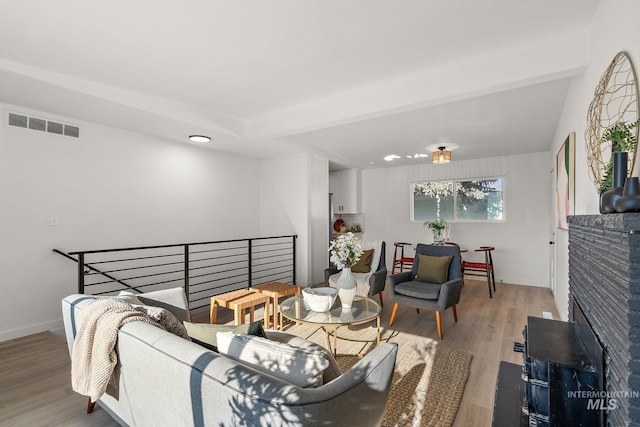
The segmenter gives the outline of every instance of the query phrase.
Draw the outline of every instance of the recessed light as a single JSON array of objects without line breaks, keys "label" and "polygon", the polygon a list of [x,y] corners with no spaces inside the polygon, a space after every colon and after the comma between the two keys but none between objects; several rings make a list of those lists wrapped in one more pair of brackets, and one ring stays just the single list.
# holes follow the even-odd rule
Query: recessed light
[{"label": "recessed light", "polygon": [[189,140],[193,142],[206,143],[211,141],[211,138],[207,136],[203,135],[190,135],[189,138]]}]

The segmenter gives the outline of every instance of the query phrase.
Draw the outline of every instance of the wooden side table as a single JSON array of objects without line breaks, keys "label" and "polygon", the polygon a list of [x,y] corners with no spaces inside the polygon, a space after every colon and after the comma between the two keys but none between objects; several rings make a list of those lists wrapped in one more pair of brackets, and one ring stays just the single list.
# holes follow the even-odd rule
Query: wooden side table
[{"label": "wooden side table", "polygon": [[234,310],[234,322],[236,326],[244,323],[247,308],[250,308],[250,322],[254,322],[254,311],[255,305],[265,303],[265,311],[264,322],[265,328],[268,328],[269,316],[269,300],[268,296],[264,295],[244,289],[242,289],[211,297],[210,318],[210,324],[216,323],[218,305],[219,306]]},{"label": "wooden side table", "polygon": [[[273,314],[274,318],[273,322],[275,330],[282,329],[282,319],[278,323],[279,307],[279,298],[289,295],[295,294],[296,295],[300,295],[300,287],[295,285],[278,282],[272,282],[254,286],[250,290],[267,296],[272,300],[273,306]],[[268,320],[265,320],[265,328],[268,324]],[[264,319],[268,319],[267,315]]]}]

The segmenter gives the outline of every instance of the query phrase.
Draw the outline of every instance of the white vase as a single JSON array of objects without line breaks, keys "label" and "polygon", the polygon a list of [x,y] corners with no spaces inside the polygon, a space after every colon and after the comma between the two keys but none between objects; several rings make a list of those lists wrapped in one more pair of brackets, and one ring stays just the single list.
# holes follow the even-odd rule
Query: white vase
[{"label": "white vase", "polygon": [[353,277],[350,266],[349,268],[343,268],[340,276],[337,281],[338,295],[340,299],[341,303],[343,309],[350,309],[353,301],[355,297],[357,288],[356,283],[356,279]]}]

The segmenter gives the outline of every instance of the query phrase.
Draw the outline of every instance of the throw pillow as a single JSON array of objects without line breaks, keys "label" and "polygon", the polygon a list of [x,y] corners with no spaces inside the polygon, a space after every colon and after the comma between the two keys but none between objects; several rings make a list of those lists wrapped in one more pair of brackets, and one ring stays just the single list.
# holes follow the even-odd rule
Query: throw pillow
[{"label": "throw pillow", "polygon": [[416,280],[425,282],[442,284],[448,280],[448,272],[450,264],[454,256],[431,256],[420,254],[418,254],[418,270]]},{"label": "throw pillow", "polygon": [[324,347],[316,343],[301,337],[296,336],[283,332],[270,330],[265,332],[269,340],[287,344],[298,348],[302,348],[310,351],[314,350],[322,352],[324,356],[329,362],[329,367],[323,371],[323,385],[339,377],[342,373],[332,353]]},{"label": "throw pillow", "polygon": [[371,264],[372,264],[374,249],[365,250],[356,264],[351,267],[351,271],[354,273],[369,273],[371,270]]},{"label": "throw pillow", "polygon": [[263,338],[229,332],[218,332],[217,339],[219,352],[230,358],[241,362],[255,369],[283,380],[300,387],[317,387],[323,384],[323,372],[329,365],[329,361],[325,358],[324,353],[316,350],[299,348],[286,344],[276,342]]},{"label": "throw pillow", "polygon": [[267,338],[262,325],[263,321],[257,321],[249,324],[235,325],[226,325],[202,323],[196,323],[184,322],[184,325],[192,341],[204,347],[213,351],[218,352],[217,341],[217,332],[233,332]]},{"label": "throw pillow", "polygon": [[144,305],[138,305],[132,304],[133,309],[146,314],[152,319],[158,323],[169,332],[185,339],[190,340],[189,336],[185,327],[180,320],[179,320],[169,311],[163,308]]}]

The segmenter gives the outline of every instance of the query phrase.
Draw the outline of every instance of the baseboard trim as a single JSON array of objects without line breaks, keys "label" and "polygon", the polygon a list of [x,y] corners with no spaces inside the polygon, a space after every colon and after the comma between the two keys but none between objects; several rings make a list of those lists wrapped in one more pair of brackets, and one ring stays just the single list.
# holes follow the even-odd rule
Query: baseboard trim
[{"label": "baseboard trim", "polygon": [[56,331],[64,329],[63,324],[63,320],[59,319],[54,321],[44,322],[37,324],[14,329],[6,331],[0,331],[0,342],[2,342],[38,333],[49,331]]}]

